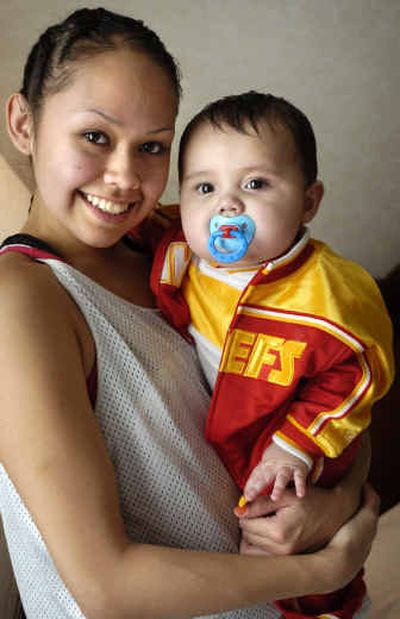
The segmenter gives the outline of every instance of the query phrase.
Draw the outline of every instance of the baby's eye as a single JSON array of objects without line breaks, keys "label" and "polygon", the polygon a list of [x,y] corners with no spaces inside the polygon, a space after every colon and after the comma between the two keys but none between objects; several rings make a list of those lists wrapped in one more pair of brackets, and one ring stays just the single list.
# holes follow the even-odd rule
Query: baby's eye
[{"label": "baby's eye", "polygon": [[95,144],[104,145],[108,143],[108,138],[103,132],[99,131],[86,131],[83,135],[87,142]]},{"label": "baby's eye", "polygon": [[140,151],[148,154],[155,155],[161,154],[165,152],[166,148],[162,143],[154,141],[150,141],[152,142],[147,142],[141,145],[139,149]]},{"label": "baby's eye", "polygon": [[264,179],[258,178],[254,178],[246,182],[245,187],[246,189],[255,190],[261,189],[265,188],[268,184]]},{"label": "baby's eye", "polygon": [[197,185],[196,186],[196,191],[200,194],[205,195],[213,192],[214,191],[214,187],[211,183],[205,182]]}]

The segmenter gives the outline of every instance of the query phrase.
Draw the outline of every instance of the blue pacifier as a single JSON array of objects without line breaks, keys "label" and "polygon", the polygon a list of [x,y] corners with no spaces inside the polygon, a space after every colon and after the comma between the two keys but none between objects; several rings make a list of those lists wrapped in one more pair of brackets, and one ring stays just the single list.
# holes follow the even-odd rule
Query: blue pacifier
[{"label": "blue pacifier", "polygon": [[240,215],[232,217],[227,217],[216,215],[210,220],[210,236],[208,242],[208,249],[213,258],[219,262],[224,263],[230,263],[238,261],[242,259],[246,253],[249,245],[253,238],[255,233],[255,225],[253,220],[247,215]]}]

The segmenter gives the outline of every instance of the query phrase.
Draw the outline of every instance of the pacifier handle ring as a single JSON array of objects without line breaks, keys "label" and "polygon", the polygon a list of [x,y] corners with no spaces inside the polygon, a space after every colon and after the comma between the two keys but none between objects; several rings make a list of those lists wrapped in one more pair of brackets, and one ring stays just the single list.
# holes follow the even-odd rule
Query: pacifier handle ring
[{"label": "pacifier handle ring", "polygon": [[220,238],[224,238],[224,232],[219,230],[213,232],[209,238],[208,245],[208,249],[212,256],[220,262],[224,263],[228,263],[235,262],[239,260],[244,256],[247,251],[248,246],[248,242],[241,232],[234,229],[230,231],[231,237],[235,237],[241,241],[241,245],[236,251],[232,252],[221,252],[215,245],[216,241]]}]

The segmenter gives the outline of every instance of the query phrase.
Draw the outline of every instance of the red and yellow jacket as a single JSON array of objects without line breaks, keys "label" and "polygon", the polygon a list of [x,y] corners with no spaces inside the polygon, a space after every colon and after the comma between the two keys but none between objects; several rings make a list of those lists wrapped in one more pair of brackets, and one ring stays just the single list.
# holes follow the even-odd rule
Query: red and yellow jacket
[{"label": "red and yellow jacket", "polygon": [[[372,277],[360,266],[335,254],[327,245],[316,240],[305,239],[284,256],[262,265],[241,295],[227,332],[217,380],[206,425],[206,438],[213,444],[239,487],[243,487],[250,472],[259,461],[271,438],[289,451],[298,450],[315,465],[314,477],[320,474],[316,463],[326,462],[320,480],[325,486],[333,483],[343,474],[353,456],[357,437],[369,426],[372,404],[388,390],[393,377],[392,334],[391,323],[378,289]],[[192,256],[177,223],[167,231],[156,247],[151,282],[159,306],[172,324],[185,336],[190,319],[189,309],[180,287]]]}]

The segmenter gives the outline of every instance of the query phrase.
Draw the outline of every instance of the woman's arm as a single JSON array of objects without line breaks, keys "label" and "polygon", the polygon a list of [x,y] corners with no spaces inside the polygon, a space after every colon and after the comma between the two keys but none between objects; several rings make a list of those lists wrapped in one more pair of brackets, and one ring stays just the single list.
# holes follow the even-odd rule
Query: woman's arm
[{"label": "woman's arm", "polygon": [[[341,587],[353,577],[367,556],[376,530],[378,507],[378,497],[371,489],[366,489],[366,500],[356,517],[339,530],[326,548],[314,554],[276,557],[260,557],[192,552],[142,546],[131,549],[133,561],[121,566],[126,582],[126,596],[122,590],[122,599],[128,601],[123,613],[114,617],[148,617],[154,619],[171,616],[182,617],[207,614],[304,594],[305,589],[314,593],[331,591],[335,579],[334,589]],[[129,572],[136,561],[142,566],[141,579],[136,585],[142,591],[149,587],[149,574],[151,574],[152,596],[137,614],[132,614],[134,608],[131,604],[132,593]]]},{"label": "woman's arm", "polygon": [[2,300],[0,307],[0,377],[0,450],[1,460],[32,516],[65,583],[88,618],[102,619],[184,617],[211,613],[275,599],[334,589],[348,581],[362,564],[374,533],[376,518],[371,501],[325,550],[312,555],[291,557],[253,557],[181,550],[132,543],[126,534],[121,516],[114,472],[87,395],[85,344],[70,301],[45,267],[14,259],[12,268],[4,268],[5,256],[0,269]]},{"label": "woman's arm", "polygon": [[367,432],[361,438],[360,447],[353,465],[348,474],[331,490],[314,487],[308,488],[306,496],[299,501],[292,490],[287,490],[279,501],[272,501],[267,497],[262,497],[248,505],[245,517],[240,518],[242,533],[241,552],[248,554],[258,554],[262,552],[279,555],[305,551],[325,545],[343,523],[347,521],[359,508],[361,489],[367,478],[371,457],[370,439]]}]

